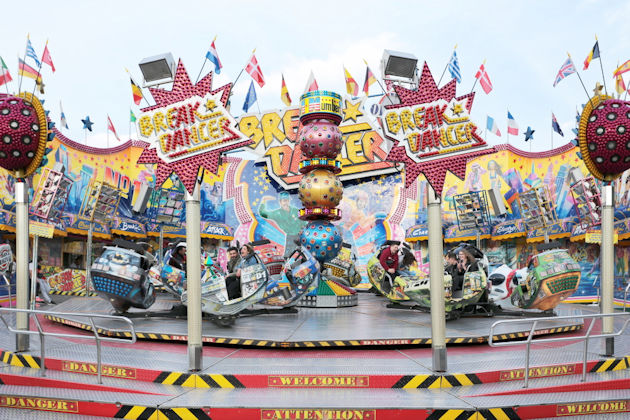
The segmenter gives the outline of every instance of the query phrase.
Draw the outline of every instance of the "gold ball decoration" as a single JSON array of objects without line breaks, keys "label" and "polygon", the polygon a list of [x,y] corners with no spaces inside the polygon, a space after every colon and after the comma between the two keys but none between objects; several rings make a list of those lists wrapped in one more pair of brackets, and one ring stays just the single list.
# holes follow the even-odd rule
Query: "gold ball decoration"
[{"label": "gold ball decoration", "polygon": [[299,185],[298,196],[302,203],[306,208],[321,207],[336,207],[339,203],[343,195],[343,186],[335,174],[326,169],[316,169],[304,175]]}]

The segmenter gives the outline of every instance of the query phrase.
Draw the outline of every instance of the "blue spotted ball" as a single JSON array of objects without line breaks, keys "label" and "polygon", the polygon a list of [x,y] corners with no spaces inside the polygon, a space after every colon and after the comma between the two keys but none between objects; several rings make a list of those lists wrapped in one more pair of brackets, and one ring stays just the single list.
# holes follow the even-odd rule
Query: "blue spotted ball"
[{"label": "blue spotted ball", "polygon": [[337,227],[327,220],[315,220],[308,223],[303,229],[300,236],[300,242],[316,259],[322,263],[331,260],[337,256],[342,244],[342,237]]}]

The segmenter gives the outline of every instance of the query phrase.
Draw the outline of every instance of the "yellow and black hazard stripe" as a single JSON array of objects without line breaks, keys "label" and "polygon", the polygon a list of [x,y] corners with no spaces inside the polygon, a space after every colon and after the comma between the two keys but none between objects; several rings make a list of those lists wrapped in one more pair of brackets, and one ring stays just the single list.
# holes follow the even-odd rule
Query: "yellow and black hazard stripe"
[{"label": "yellow and black hazard stripe", "polygon": [[446,409],[444,410],[434,410],[427,418],[427,420],[474,420],[478,419],[477,411],[473,410],[453,409]]},{"label": "yellow and black hazard stripe", "polygon": [[462,386],[468,386],[475,385],[483,383],[476,374],[468,373],[469,374],[464,374],[442,375],[441,388],[446,388]]},{"label": "yellow and black hazard stripe", "polygon": [[600,372],[613,371],[627,369],[630,367],[630,356],[625,357],[617,358],[612,358],[604,360],[598,362],[591,368],[589,372]]},{"label": "yellow and black hazard stripe", "polygon": [[481,418],[488,420],[519,420],[520,418],[514,409],[510,407],[506,408],[500,408],[484,409],[480,409],[478,412]]},{"label": "yellow and black hazard stripe", "polygon": [[234,375],[210,374],[200,374],[196,375],[199,379],[196,383],[197,388],[246,388]]},{"label": "yellow and black hazard stripe", "polygon": [[[172,336],[167,334],[146,333],[142,333],[136,332],[136,336],[139,338],[143,339],[160,340],[172,340]],[[117,331],[116,336],[121,337],[126,337],[131,336],[131,334],[127,332],[118,332]]]},{"label": "yellow and black hazard stripe", "polygon": [[3,363],[15,366],[33,368],[37,369],[41,368],[41,359],[27,354],[16,354],[11,352],[5,351],[0,351],[0,359]]},{"label": "yellow and black hazard stripe", "polygon": [[449,344],[475,344],[482,343],[486,341],[486,337],[457,337],[453,338],[446,338],[446,343]]},{"label": "yellow and black hazard stripe", "polygon": [[[51,294],[69,296],[86,296],[86,292],[84,291],[63,291],[51,290],[49,293]],[[90,292],[88,296],[98,296],[98,294],[94,292]]]},{"label": "yellow and black hazard stripe", "polygon": [[189,408],[178,408],[158,409],[154,407],[151,407],[124,405],[118,411],[113,418],[123,418],[131,420],[166,418],[170,420],[186,420],[190,419],[205,420],[210,420],[210,416],[201,409]]},{"label": "yellow and black hazard stripe", "polygon": [[441,376],[437,375],[405,375],[400,378],[391,388],[441,388]]},{"label": "yellow and black hazard stripe", "polygon": [[197,379],[197,375],[193,374],[177,372],[172,372],[164,371],[159,374],[154,380],[153,382],[158,383],[169,385],[176,385],[186,387],[196,387]]}]

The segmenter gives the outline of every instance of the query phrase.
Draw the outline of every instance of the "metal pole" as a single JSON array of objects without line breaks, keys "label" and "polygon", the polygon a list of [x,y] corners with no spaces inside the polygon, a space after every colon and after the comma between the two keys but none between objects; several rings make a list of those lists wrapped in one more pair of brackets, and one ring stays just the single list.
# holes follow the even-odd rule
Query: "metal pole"
[{"label": "metal pole", "polygon": [[[614,193],[613,183],[607,181],[602,188],[602,221],[601,225],[602,233],[600,255],[600,267],[601,311],[602,314],[614,313],[613,303],[614,295],[614,201],[613,193]],[[612,317],[604,317],[602,321],[602,333],[612,333],[614,321]],[[614,352],[614,337],[607,337],[605,340],[605,356],[613,356]]]},{"label": "metal pole", "polygon": [[163,249],[163,245],[164,237],[163,228],[161,224],[158,224],[159,234],[159,247],[158,254],[159,252],[158,258],[159,264],[161,267],[163,260],[163,254],[164,250]]},{"label": "metal pole", "polygon": [[89,227],[88,233],[87,244],[86,260],[85,262],[86,266],[86,270],[85,289],[86,296],[90,297],[90,276],[91,268],[90,263],[92,255],[92,246],[93,228],[95,222],[91,221]]},{"label": "metal pole", "polygon": [[37,269],[38,263],[37,265],[38,255],[38,248],[39,236],[34,235],[33,240],[33,257],[32,255],[33,267],[31,274],[30,272],[31,277],[30,304],[30,309],[33,310],[35,309],[36,298],[37,274]]},{"label": "metal pole", "polygon": [[[28,206],[28,188],[22,174],[16,174],[15,191],[16,215],[16,309],[28,309],[29,289],[28,291],[29,239]],[[20,352],[29,350],[29,334],[16,334],[16,351]],[[16,314],[16,328],[19,330],[28,330],[28,313],[24,312],[20,312]]]},{"label": "metal pole", "polygon": [[441,212],[441,202],[440,198],[436,196],[435,190],[429,185],[427,185],[428,203],[428,243],[430,278],[431,322],[432,361],[433,371],[442,372],[447,371],[447,353],[445,335],[446,324],[445,307],[445,302],[443,252],[443,242]]},{"label": "metal pole", "polygon": [[186,192],[186,218],[187,262],[186,277],[187,275],[187,315],[189,370],[194,371],[198,371],[202,369],[202,343],[201,339],[202,325],[201,300],[201,266],[200,215],[200,189],[197,182],[192,194]]}]

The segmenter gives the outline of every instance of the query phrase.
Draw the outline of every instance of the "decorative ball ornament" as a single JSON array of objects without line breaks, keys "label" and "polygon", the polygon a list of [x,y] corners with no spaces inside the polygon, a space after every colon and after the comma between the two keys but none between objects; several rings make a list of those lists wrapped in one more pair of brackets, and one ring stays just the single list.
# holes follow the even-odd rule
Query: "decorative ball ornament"
[{"label": "decorative ball ornament", "polygon": [[322,119],[311,120],[311,121],[302,127],[298,135],[303,156],[309,158],[318,157],[335,158],[341,151],[343,144],[342,135],[337,125],[330,121]]},{"label": "decorative ball ornament", "polygon": [[611,181],[617,178],[626,170],[630,168],[630,102],[619,100],[603,95],[598,95],[590,99],[586,104],[580,118],[578,133],[578,144],[585,164],[594,177],[603,181]]},{"label": "decorative ball ornament", "polygon": [[336,207],[339,203],[343,195],[343,186],[335,174],[326,169],[314,169],[303,176],[299,184],[298,196],[302,203],[306,208],[321,207]]},{"label": "decorative ball ornament", "polygon": [[8,171],[16,178],[25,178],[32,174],[40,165],[45,154],[48,134],[48,125],[45,112],[39,99],[35,96],[28,92],[22,92],[18,96],[8,95],[0,95],[0,166]]},{"label": "decorative ball ornament", "polygon": [[316,220],[308,223],[303,229],[300,236],[300,242],[302,246],[311,252],[314,257],[319,261],[323,263],[332,259],[336,256],[341,248],[342,238],[336,226],[326,220]]}]

